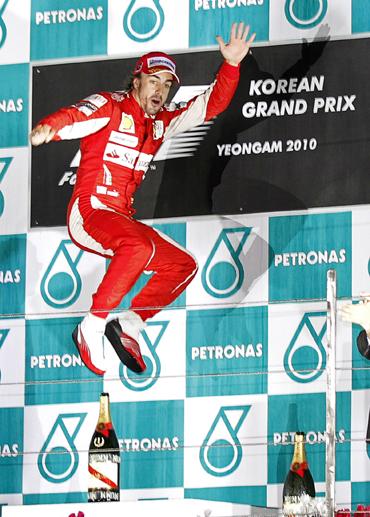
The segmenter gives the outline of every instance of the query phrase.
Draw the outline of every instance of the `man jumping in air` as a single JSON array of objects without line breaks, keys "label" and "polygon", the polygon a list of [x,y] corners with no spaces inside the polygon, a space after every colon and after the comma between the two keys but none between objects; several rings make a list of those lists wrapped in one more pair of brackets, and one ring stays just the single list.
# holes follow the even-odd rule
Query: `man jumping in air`
[{"label": "man jumping in air", "polygon": [[[86,366],[96,374],[103,375],[106,371],[103,344],[104,332],[123,363],[138,374],[146,369],[138,343],[140,332],[145,326],[145,322],[180,295],[196,274],[197,266],[193,257],[183,248],[158,231],[134,219],[133,197],[144,176],[153,157],[163,142],[216,116],[227,108],[235,92],[239,78],[239,64],[248,53],[255,36],[248,37],[249,26],[233,23],[229,40],[226,44],[220,36],[216,37],[224,60],[214,81],[206,91],[185,103],[165,105],[172,84],[179,81],[174,60],[163,52],[151,52],[139,58],[133,72],[132,87],[127,91],[103,92],[92,95],[71,106],[63,108],[44,118],[35,126],[30,135],[32,145],[37,146],[51,141],[80,138],[81,160],[73,193],[68,207],[67,222],[70,238],[80,248],[112,260],[94,296],[90,310],[73,332],[73,339]],[[132,300],[130,310],[118,315],[114,311],[145,270],[154,273],[146,285]]]}]

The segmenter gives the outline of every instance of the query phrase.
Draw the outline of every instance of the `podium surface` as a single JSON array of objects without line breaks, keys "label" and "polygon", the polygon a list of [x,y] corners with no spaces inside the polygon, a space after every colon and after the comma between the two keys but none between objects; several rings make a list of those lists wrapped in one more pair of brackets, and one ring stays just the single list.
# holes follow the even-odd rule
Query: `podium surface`
[{"label": "podium surface", "polygon": [[246,517],[253,516],[276,517],[280,514],[277,508],[266,508],[222,502],[189,499],[177,500],[156,500],[98,503],[80,503],[10,506],[2,506],[2,517],[56,517],[100,517],[104,515],[111,517],[147,517],[151,516],[170,517]]}]

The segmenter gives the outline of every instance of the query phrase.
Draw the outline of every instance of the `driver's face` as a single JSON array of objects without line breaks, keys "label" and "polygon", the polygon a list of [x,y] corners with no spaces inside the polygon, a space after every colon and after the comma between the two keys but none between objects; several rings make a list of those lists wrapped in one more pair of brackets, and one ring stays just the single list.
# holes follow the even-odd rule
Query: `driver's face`
[{"label": "driver's face", "polygon": [[143,109],[148,115],[155,115],[166,102],[169,92],[173,82],[173,77],[171,73],[167,72],[163,72],[153,75],[148,75],[144,73],[141,73],[140,77],[135,77],[133,81],[133,94],[136,100]]}]

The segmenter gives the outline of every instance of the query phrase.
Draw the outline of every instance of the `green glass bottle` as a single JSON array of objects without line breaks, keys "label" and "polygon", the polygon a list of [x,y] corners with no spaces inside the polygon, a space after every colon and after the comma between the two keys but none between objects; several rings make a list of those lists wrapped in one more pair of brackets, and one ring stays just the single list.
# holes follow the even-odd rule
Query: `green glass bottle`
[{"label": "green glass bottle", "polygon": [[109,394],[103,392],[100,396],[100,405],[98,422],[90,443],[88,458],[88,502],[97,502],[120,501],[120,452],[118,440],[111,420]]},{"label": "green glass bottle", "polygon": [[301,497],[307,495],[313,498],[315,497],[315,488],[313,479],[308,465],[305,448],[305,434],[302,432],[296,432],[294,440],[294,453],[290,468],[285,480],[283,490],[283,512],[287,504],[299,504],[301,500]]}]

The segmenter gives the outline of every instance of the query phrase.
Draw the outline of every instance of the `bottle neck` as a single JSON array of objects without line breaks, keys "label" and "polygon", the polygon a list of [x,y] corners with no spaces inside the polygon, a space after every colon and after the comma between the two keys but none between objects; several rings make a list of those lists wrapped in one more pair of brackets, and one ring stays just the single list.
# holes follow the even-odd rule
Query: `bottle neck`
[{"label": "bottle neck", "polygon": [[107,394],[102,394],[100,398],[100,403],[99,416],[97,425],[111,423],[110,406],[109,399],[109,395]]},{"label": "bottle neck", "polygon": [[307,459],[304,445],[303,438],[301,439],[303,440],[296,441],[295,444],[293,458],[292,460],[292,464],[297,463],[301,464],[303,463],[307,463]]}]

